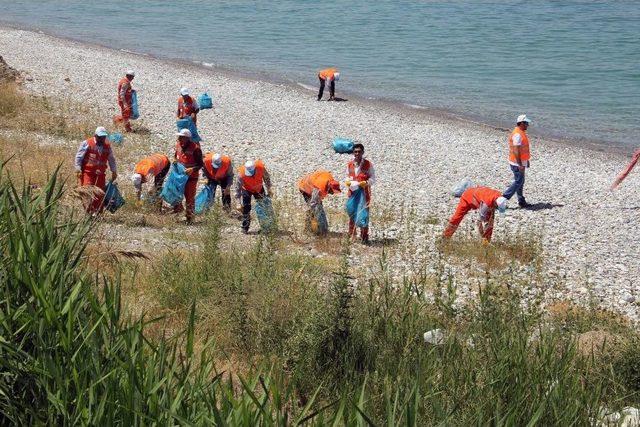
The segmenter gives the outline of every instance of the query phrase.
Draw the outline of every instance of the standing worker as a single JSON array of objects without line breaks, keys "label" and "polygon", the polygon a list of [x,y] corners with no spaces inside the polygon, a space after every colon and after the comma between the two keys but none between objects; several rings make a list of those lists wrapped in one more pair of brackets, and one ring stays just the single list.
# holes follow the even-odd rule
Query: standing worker
[{"label": "standing worker", "polygon": [[226,211],[230,210],[231,200],[231,188],[233,181],[234,174],[232,162],[230,157],[226,155],[222,155],[218,153],[207,153],[204,158],[204,167],[203,171],[204,175],[208,180],[208,184],[215,193],[216,186],[220,186],[222,192],[221,196],[223,207]]},{"label": "standing worker", "polygon": [[123,124],[126,132],[132,132],[130,121],[132,113],[132,93],[133,89],[131,83],[135,76],[135,72],[132,70],[127,70],[125,76],[118,82],[117,93],[117,98],[121,113],[120,115],[113,118],[114,125]]},{"label": "standing worker", "polygon": [[270,176],[262,160],[248,161],[239,168],[235,191],[235,197],[238,203],[237,209],[242,212],[242,230],[247,235],[250,225],[251,198],[259,200],[265,197],[265,191],[264,187],[266,186],[266,196],[272,197],[272,188]]},{"label": "standing worker", "polygon": [[529,141],[526,132],[530,122],[526,115],[523,114],[517,117],[516,126],[510,136],[508,141],[509,147],[509,164],[514,176],[514,181],[502,195],[508,200],[516,193],[518,198],[519,207],[526,208],[530,206],[526,201],[523,194],[523,190],[525,179],[525,169],[529,167],[530,155]]},{"label": "standing worker", "polygon": [[322,98],[325,87],[325,84],[329,83],[330,96],[328,100],[331,101],[335,100],[335,81],[338,81],[340,77],[340,74],[336,68],[328,68],[322,70],[318,73],[318,77],[320,82],[320,86],[317,100],[320,101]]},{"label": "standing worker", "polygon": [[[82,142],[77,152],[75,159],[75,164],[76,174],[80,186],[84,186],[93,185],[105,191],[106,187],[106,170],[108,166],[111,171],[111,181],[115,181],[117,177],[116,162],[110,144],[106,141],[108,134],[107,130],[103,127],[98,127],[95,131],[94,136]],[[102,209],[103,197],[94,196],[90,204],[88,204],[86,209],[88,213],[99,213]]]},{"label": "standing worker", "polygon": [[[324,218],[324,224],[321,226],[319,225],[317,230],[318,234],[326,234],[328,231],[328,223],[326,223],[326,214],[323,207],[322,200],[329,194],[334,194],[341,191],[339,182],[335,180],[331,173],[323,170],[320,170],[305,176],[299,181],[298,186],[299,190],[308,206],[306,222],[309,225],[314,217],[317,222],[319,218]],[[314,231],[313,227],[309,227]]]},{"label": "standing worker", "polygon": [[455,212],[451,218],[443,234],[445,238],[450,238],[455,232],[466,214],[471,210],[478,210],[479,218],[477,223],[479,233],[485,242],[489,242],[492,236],[494,220],[494,213],[496,208],[502,213],[506,211],[507,200],[499,191],[486,187],[479,186],[466,189],[462,194]]},{"label": "standing worker", "polygon": [[[185,167],[185,172],[189,177],[185,187],[184,196],[186,203],[186,223],[193,223],[195,204],[195,200],[199,171],[203,166],[203,158],[201,149],[199,144],[191,140],[192,134],[188,129],[182,129],[175,135],[179,137],[175,147],[175,157],[176,161]],[[174,212],[179,214],[184,208],[182,202],[174,207]]]},{"label": "standing worker", "polygon": [[196,100],[191,97],[189,91],[186,87],[182,87],[180,91],[180,96],[178,100],[177,118],[182,119],[187,117],[191,117],[194,123],[197,124],[197,115],[199,111],[199,106]]},{"label": "standing worker", "polygon": [[170,167],[170,163],[169,158],[165,155],[160,153],[156,153],[138,162],[135,166],[134,173],[132,176],[132,181],[136,191],[137,200],[140,200],[141,196],[142,184],[147,183],[153,176],[154,180],[154,195],[158,196]]},{"label": "standing worker", "polygon": [[[354,159],[347,164],[347,176],[346,185],[350,187],[348,195],[350,199],[354,194],[351,188],[356,185],[365,190],[367,218],[369,210],[371,197],[371,186],[375,184],[376,178],[375,171],[372,163],[368,160],[364,158],[364,146],[360,143],[355,143],[353,149]],[[368,222],[366,226],[361,227],[361,239],[364,244],[369,244],[369,229]],[[353,239],[356,235],[356,227],[355,216],[350,215],[349,228],[349,234]]]}]

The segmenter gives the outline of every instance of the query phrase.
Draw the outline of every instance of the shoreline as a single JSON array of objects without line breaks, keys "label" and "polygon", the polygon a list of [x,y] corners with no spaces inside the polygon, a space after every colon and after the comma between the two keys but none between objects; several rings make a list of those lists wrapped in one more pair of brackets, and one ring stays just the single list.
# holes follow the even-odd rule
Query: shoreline
[{"label": "shoreline", "polygon": [[[307,88],[305,83],[270,76],[266,73],[235,69],[205,62],[171,57],[167,57],[151,53],[135,51],[111,46],[96,42],[81,40],[47,31],[38,28],[5,21],[0,18],[0,29],[6,29],[30,32],[44,35],[55,39],[96,49],[101,49],[142,58],[146,58],[166,63],[188,67],[201,71],[209,71],[229,78],[246,80],[270,84],[283,85],[304,95],[308,95],[318,88]],[[497,131],[511,132],[512,127],[497,123],[498,121],[483,117],[475,117],[446,109],[420,105],[384,97],[374,98],[340,89],[340,94],[347,98],[349,103],[384,108],[428,119],[446,121],[450,123],[464,123],[468,125],[477,126]],[[633,153],[634,147],[598,140],[590,140],[582,138],[574,139],[553,135],[549,133],[532,129],[529,133],[533,138],[538,138],[544,143],[563,144],[604,153],[628,156]]]}]

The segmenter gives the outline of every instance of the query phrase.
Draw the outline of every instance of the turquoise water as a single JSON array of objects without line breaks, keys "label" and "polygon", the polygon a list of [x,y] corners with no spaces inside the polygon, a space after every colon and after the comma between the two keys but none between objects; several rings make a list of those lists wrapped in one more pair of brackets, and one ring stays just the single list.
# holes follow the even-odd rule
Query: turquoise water
[{"label": "turquoise water", "polygon": [[303,0],[257,1],[239,0],[219,1],[109,0],[94,1],[0,0],[0,20],[76,39],[168,58],[191,60],[255,74],[270,79],[316,85],[316,71],[335,64],[342,72],[337,91],[440,109],[495,124],[508,125],[518,113],[525,112],[535,120],[531,130],[552,136],[600,141],[610,144],[636,145],[640,129],[637,113],[640,96],[640,1],[560,1],[544,0],[487,2],[470,0],[433,1],[383,0],[334,0],[330,2]]}]

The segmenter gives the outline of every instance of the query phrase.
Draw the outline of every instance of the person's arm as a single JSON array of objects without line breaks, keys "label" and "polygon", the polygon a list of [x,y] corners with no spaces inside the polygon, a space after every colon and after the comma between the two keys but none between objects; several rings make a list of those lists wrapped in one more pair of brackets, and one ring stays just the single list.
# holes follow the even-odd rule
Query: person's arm
[{"label": "person's arm", "polygon": [[88,145],[86,141],[83,141],[78,150],[75,157],[75,165],[76,173],[81,173],[82,171],[82,163],[84,159],[86,152],[88,148]]},{"label": "person's arm", "polygon": [[235,198],[239,200],[241,199],[242,189],[243,183],[243,179],[239,176],[236,181],[235,186]]},{"label": "person's arm", "polygon": [[272,185],[270,176],[267,170],[265,169],[264,171],[263,180],[267,190],[267,195],[270,196],[272,195]]},{"label": "person's arm", "polygon": [[108,157],[108,164],[112,174],[112,179],[110,180],[115,181],[117,177],[117,173],[116,162],[113,152],[113,150],[111,150]]},{"label": "person's arm", "polygon": [[521,157],[521,152],[520,147],[522,144],[522,142],[520,134],[515,133],[512,137],[512,142],[514,154],[516,161],[517,164],[521,171],[525,170],[524,169],[524,165],[522,164]]},{"label": "person's arm", "polygon": [[130,103],[131,97],[131,87],[130,83],[124,83],[121,87],[119,95],[120,96],[120,100],[125,104],[126,104]]},{"label": "person's arm", "polygon": [[370,165],[368,182],[368,186],[372,186],[375,184],[376,180],[376,175],[374,167],[372,163]]},{"label": "person's arm", "polygon": [[199,149],[199,148],[195,150],[194,155],[196,163],[196,164],[193,169],[197,172],[198,171],[202,168],[204,167],[203,156],[201,149]]}]

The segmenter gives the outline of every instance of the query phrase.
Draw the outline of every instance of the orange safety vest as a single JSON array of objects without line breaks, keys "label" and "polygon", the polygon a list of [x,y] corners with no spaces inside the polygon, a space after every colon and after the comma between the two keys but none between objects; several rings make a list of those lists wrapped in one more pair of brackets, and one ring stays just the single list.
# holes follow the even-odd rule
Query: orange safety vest
[{"label": "orange safety vest", "polygon": [[334,74],[339,71],[335,68],[326,68],[328,69],[324,69],[319,72],[318,77],[323,80],[327,80],[330,81],[334,79]]},{"label": "orange safety vest", "polygon": [[146,182],[146,176],[150,174],[156,176],[159,174],[168,166],[170,162],[167,156],[163,154],[157,153],[139,161],[136,165],[134,172],[142,176],[142,182]]},{"label": "orange safety vest", "polygon": [[196,161],[195,154],[200,148],[199,144],[191,141],[184,150],[178,140],[175,147],[175,157],[178,162],[182,164],[186,168],[191,168],[197,166]]},{"label": "orange safety vest", "polygon": [[[371,167],[371,163],[364,158],[358,174],[357,176],[355,173],[355,161],[353,160],[348,163],[348,169],[349,179],[360,182],[363,181],[368,181],[370,177],[369,172]],[[370,202],[370,188],[368,185],[365,189],[366,202]],[[349,198],[352,193],[349,189]]]},{"label": "orange safety vest", "polygon": [[[126,76],[119,80],[117,90],[118,102],[122,103],[126,102],[130,104],[132,95],[132,90],[131,83]],[[122,88],[125,84],[129,84],[129,87],[125,94],[125,99],[121,99],[120,95]]]},{"label": "orange safety vest", "polygon": [[509,161],[513,163],[518,163],[515,154],[515,147],[518,147],[513,145],[513,137],[515,134],[519,134],[521,138],[520,153],[520,158],[522,162],[530,160],[530,156],[529,143],[528,137],[525,131],[516,126],[510,136],[508,141],[509,145]]},{"label": "orange safety vest", "polygon": [[93,174],[104,174],[108,165],[108,159],[111,153],[111,147],[109,143],[105,141],[102,147],[102,154],[98,149],[95,137],[92,137],[86,141],[88,145],[82,164],[82,171]]},{"label": "orange safety vest", "polygon": [[219,168],[214,168],[212,163],[215,153],[210,153],[205,154],[204,160],[204,164],[205,170],[209,178],[214,180],[219,181],[223,180],[226,176],[229,169],[231,165],[231,157],[224,155],[221,156],[221,164]]},{"label": "orange safety vest", "polygon": [[334,178],[330,172],[322,170],[313,173],[305,176],[298,182],[298,186],[299,190],[308,195],[311,196],[314,189],[318,189],[320,193],[320,198],[323,199],[327,196],[328,192],[327,188],[329,182],[334,180]]},{"label": "orange safety vest", "polygon": [[495,201],[502,196],[501,192],[492,188],[479,186],[480,187],[473,187],[465,190],[460,199],[470,205],[474,209],[478,209],[483,202],[490,209],[495,209]]},{"label": "orange safety vest", "polygon": [[255,163],[255,171],[253,176],[247,176],[246,174],[244,165],[239,168],[239,177],[242,181],[242,188],[247,191],[251,193],[261,193],[263,189],[263,181],[265,169],[265,166],[262,160],[257,160]]},{"label": "orange safety vest", "polygon": [[196,104],[191,96],[187,96],[187,100],[185,102],[184,97],[180,96],[178,99],[178,115],[180,119],[187,117],[196,112]]}]

